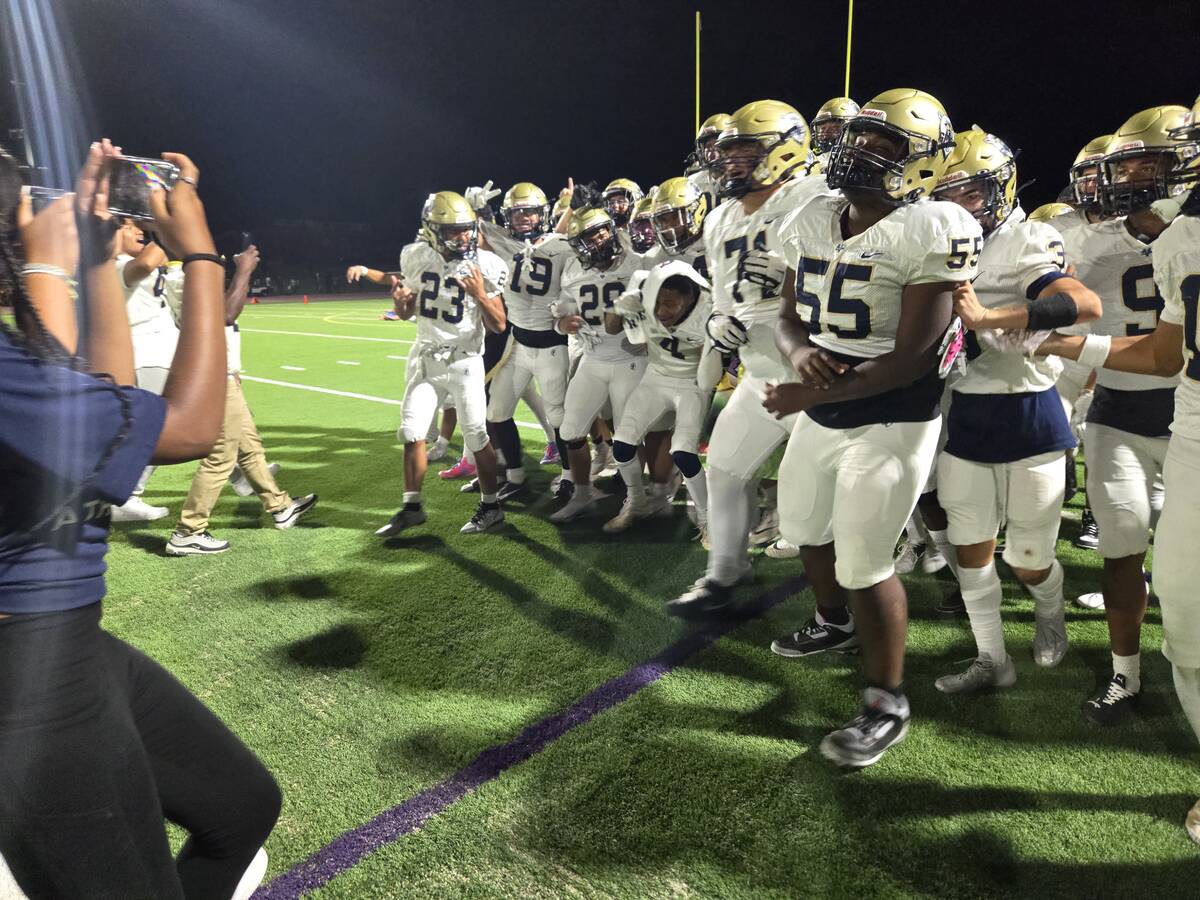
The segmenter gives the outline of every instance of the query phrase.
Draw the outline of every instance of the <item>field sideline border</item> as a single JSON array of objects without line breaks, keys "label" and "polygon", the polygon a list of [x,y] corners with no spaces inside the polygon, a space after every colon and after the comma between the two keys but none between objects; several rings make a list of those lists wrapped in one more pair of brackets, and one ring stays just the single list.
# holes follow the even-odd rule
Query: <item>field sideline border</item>
[{"label": "field sideline border", "polygon": [[804,574],[787,579],[737,609],[737,613],[699,627],[621,675],[602,684],[560,712],[551,715],[526,728],[510,742],[485,749],[471,763],[448,778],[380,814],[368,822],[346,832],[254,893],[254,900],[292,900],[325,885],[372,854],[420,828],[429,819],[513,767],[528,760],[567,733],[637,694],[739,627],[809,586]]}]

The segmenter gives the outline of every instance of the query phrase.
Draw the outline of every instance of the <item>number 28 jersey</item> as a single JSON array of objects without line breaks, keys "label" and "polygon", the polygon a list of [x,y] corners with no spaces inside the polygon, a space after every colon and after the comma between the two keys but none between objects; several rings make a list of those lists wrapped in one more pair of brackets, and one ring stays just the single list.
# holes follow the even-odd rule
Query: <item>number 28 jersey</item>
[{"label": "number 28 jersey", "polygon": [[[416,294],[417,347],[452,347],[468,353],[481,353],[484,330],[480,308],[456,278],[467,264],[464,260],[446,260],[426,242],[418,241],[403,247],[400,259],[401,282]],[[508,280],[508,269],[499,257],[487,250],[479,250],[473,262],[482,272],[488,293],[497,293],[503,290]]]},{"label": "number 28 jersey", "polygon": [[631,356],[645,356],[645,348],[632,345],[624,331],[615,335],[606,334],[604,319],[605,312],[613,312],[616,300],[627,288],[635,271],[644,267],[641,256],[624,250],[606,270],[583,266],[577,257],[573,257],[565,266],[562,277],[561,312],[576,312],[587,324],[587,334],[582,343],[584,353],[603,362],[618,363],[628,361]]},{"label": "number 28 jersey", "polygon": [[1194,440],[1200,440],[1200,354],[1198,330],[1200,315],[1200,218],[1180,215],[1153,243],[1153,264],[1155,281],[1164,299],[1164,309],[1161,316],[1162,321],[1182,326],[1184,366],[1182,377],[1175,393],[1175,410],[1171,429],[1175,434]]},{"label": "number 28 jersey", "polygon": [[901,206],[860,234],[847,238],[842,235],[842,217],[849,203],[840,192],[819,195],[787,217],[779,228],[778,236],[789,269],[795,270],[797,304],[813,344],[835,353],[857,358],[874,358],[894,350],[904,286],[917,284],[968,281],[974,279],[983,245],[982,230],[974,218],[955,203],[925,200]]}]

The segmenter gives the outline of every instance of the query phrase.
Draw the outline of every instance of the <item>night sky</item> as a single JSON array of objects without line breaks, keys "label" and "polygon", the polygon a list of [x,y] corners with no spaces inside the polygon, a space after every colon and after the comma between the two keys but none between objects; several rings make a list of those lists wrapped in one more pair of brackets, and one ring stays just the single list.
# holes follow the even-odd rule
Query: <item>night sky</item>
[{"label": "night sky", "polygon": [[[203,172],[203,194],[216,232],[262,227],[279,218],[368,223],[381,245],[398,247],[412,235],[424,195],[493,178],[499,186],[533,179],[552,195],[570,174],[580,181],[632,177],[645,187],[679,173],[693,136],[693,3],[659,0],[591,2],[278,2],[272,0],[59,0],[64,34],[73,44],[96,129],[136,154],[178,149],[195,157]],[[967,4],[857,0],[851,94],[859,103],[892,86],[919,86],[943,101],[957,130],[978,123],[1020,149],[1020,181],[1038,180],[1023,197],[1027,209],[1053,198],[1078,147],[1146,106],[1167,102],[1191,104],[1200,88],[1200,3],[1127,2]],[[843,93],[846,2],[776,4],[740,0],[698,5],[704,17],[702,115],[766,97],[790,101],[809,119],[827,98]],[[4,91],[0,112],[12,125],[11,91]]]}]

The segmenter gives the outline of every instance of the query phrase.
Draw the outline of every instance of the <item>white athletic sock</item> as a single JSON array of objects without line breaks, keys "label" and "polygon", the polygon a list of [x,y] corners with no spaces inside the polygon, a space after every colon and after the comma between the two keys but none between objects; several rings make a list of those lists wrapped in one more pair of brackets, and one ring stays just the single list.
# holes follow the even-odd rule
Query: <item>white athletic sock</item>
[{"label": "white athletic sock", "polygon": [[475,465],[475,453],[468,448],[464,449],[463,458],[471,465]]},{"label": "white athletic sock", "polygon": [[403,495],[403,502],[406,504],[412,503],[419,504],[421,503],[421,492],[417,491],[413,492],[407,491]]},{"label": "white athletic sock", "polygon": [[958,573],[961,591],[977,646],[979,656],[985,657],[997,663],[1003,662],[1007,655],[1004,640],[1000,611],[1002,599],[1002,586],[994,564],[991,560],[984,568],[961,568]]},{"label": "white athletic sock", "polygon": [[655,482],[651,484],[651,490],[652,496],[659,499],[668,498],[668,494],[670,487],[670,482],[665,482],[661,483]]},{"label": "white athletic sock", "polygon": [[[498,467],[507,469],[507,463],[505,455],[499,447],[495,447],[495,453]],[[472,454],[472,462],[474,462],[474,458]]]},{"label": "white athletic sock", "polygon": [[692,477],[684,477],[688,492],[695,506],[699,521],[703,524],[707,522],[708,499],[707,479],[705,471],[702,467],[698,474]]},{"label": "white athletic sock", "polygon": [[618,463],[618,470],[627,488],[627,494],[634,508],[640,510],[646,506],[646,498],[643,480],[642,463],[636,454],[633,459],[622,463]]},{"label": "white athletic sock", "polygon": [[506,477],[509,482],[518,485],[523,484],[526,479],[526,471],[522,468],[506,468]]},{"label": "white athletic sock", "polygon": [[589,499],[592,495],[593,489],[590,483],[576,485],[572,499],[578,500]]},{"label": "white athletic sock", "polygon": [[750,516],[753,485],[717,468],[710,468],[707,473],[708,517],[710,547],[706,576],[722,584],[731,585],[742,575],[746,564],[749,529],[747,525]]},{"label": "white athletic sock", "polygon": [[1063,586],[1064,580],[1064,572],[1060,563],[1054,559],[1047,577],[1040,584],[1032,585],[1026,585],[1035,602],[1035,614],[1043,619],[1047,619],[1061,615],[1064,608]]},{"label": "white athletic sock", "polygon": [[493,493],[490,494],[481,492],[481,502],[484,504],[492,505],[498,502],[497,494]]},{"label": "white athletic sock", "polygon": [[1114,675],[1119,674],[1125,676],[1127,689],[1131,691],[1136,692],[1140,690],[1140,652],[1127,656],[1122,656],[1112,653]]},{"label": "white athletic sock", "polygon": [[574,483],[574,476],[569,467],[565,467],[567,468],[563,468],[561,475],[561,480],[570,482]]},{"label": "white athletic sock", "polygon": [[948,568],[958,578],[958,561],[955,547],[949,542],[947,530],[938,530],[928,529],[929,538],[946,561]]},{"label": "white athletic sock", "polygon": [[921,528],[917,520],[917,514],[914,512],[907,521],[905,527],[905,531],[908,539],[911,544],[918,545],[925,543],[925,538],[922,533]]},{"label": "white athletic sock", "polygon": [[1196,737],[1200,741],[1200,668],[1187,668],[1172,665],[1176,693]]}]

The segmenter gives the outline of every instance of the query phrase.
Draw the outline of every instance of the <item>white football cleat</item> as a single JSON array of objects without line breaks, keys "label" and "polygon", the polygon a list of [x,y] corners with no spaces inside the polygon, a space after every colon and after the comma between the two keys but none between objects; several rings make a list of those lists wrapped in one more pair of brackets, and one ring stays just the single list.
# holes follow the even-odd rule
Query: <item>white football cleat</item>
[{"label": "white football cleat", "polygon": [[550,521],[557,523],[565,523],[589,512],[604,495],[600,495],[594,490],[583,491],[576,486],[570,498],[560,509],[549,516]]},{"label": "white football cleat", "polygon": [[120,506],[111,507],[111,522],[116,523],[143,522],[159,520],[166,517],[170,511],[165,507],[151,506],[140,497],[132,497]]},{"label": "white football cleat", "polygon": [[910,574],[916,567],[918,563],[923,557],[926,549],[924,544],[914,544],[906,538],[894,560],[894,567],[896,574],[901,575]]},{"label": "white football cleat", "polygon": [[945,557],[937,546],[932,544],[926,545],[926,551],[921,561],[921,569],[926,574],[934,574],[940,571],[946,567],[948,563]]},{"label": "white football cleat", "polygon": [[1102,592],[1092,592],[1083,594],[1077,596],[1075,601],[1077,605],[1091,610],[1104,609],[1104,596]]}]

